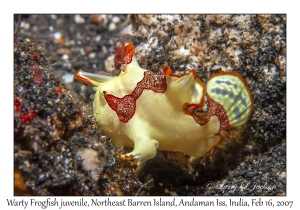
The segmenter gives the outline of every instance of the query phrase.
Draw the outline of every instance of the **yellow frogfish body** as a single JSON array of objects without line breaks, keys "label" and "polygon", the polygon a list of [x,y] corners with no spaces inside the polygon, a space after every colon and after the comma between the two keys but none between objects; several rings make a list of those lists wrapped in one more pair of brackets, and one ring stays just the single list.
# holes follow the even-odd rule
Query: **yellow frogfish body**
[{"label": "yellow frogfish body", "polygon": [[[206,86],[197,78],[195,70],[183,76],[174,75],[168,65],[162,71],[156,74],[140,67],[136,59],[133,44],[124,47],[124,56],[120,76],[112,77],[77,71],[76,78],[87,84],[94,85],[95,94],[93,106],[95,119],[99,124],[99,128],[116,144],[133,148],[132,152],[122,155],[121,158],[134,158],[139,167],[146,161],[156,156],[157,149],[168,151],[179,151],[197,157],[204,155],[219,142],[220,138],[219,132],[228,128],[244,124],[251,114],[253,105],[251,93],[241,76],[233,72],[224,72],[211,75]],[[207,94],[208,106],[207,110],[202,110],[205,103],[205,94]]]}]

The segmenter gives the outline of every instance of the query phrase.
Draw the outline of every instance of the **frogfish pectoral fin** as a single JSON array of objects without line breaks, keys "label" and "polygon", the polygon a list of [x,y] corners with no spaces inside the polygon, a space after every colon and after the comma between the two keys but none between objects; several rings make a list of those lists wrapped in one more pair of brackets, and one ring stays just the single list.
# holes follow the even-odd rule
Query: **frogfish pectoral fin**
[{"label": "frogfish pectoral fin", "polygon": [[96,86],[109,80],[114,77],[109,76],[96,74],[82,71],[83,70],[78,70],[76,73],[76,78],[80,81],[86,84]]}]

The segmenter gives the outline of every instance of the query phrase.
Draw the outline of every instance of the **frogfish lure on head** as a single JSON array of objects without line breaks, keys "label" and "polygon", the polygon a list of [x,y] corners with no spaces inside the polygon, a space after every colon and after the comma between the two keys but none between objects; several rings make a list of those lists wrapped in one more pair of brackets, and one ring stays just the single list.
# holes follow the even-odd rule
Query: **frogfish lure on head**
[{"label": "frogfish lure on head", "polygon": [[[197,157],[204,155],[214,147],[220,140],[219,131],[244,124],[252,112],[253,105],[251,92],[240,75],[234,72],[224,72],[211,75],[206,86],[196,75],[195,69],[183,76],[174,75],[169,66],[165,66],[162,71],[156,74],[140,67],[136,59],[133,44],[124,47],[123,61],[120,76],[113,77],[89,73],[79,70],[76,74],[77,79],[83,82],[94,86],[95,94],[93,105],[94,116],[103,132],[116,144],[133,148],[132,152],[119,156],[123,159],[134,159],[139,167],[146,161],[156,156],[157,150],[178,151]],[[205,112],[201,111],[205,103],[205,96],[207,92],[208,108]]]}]

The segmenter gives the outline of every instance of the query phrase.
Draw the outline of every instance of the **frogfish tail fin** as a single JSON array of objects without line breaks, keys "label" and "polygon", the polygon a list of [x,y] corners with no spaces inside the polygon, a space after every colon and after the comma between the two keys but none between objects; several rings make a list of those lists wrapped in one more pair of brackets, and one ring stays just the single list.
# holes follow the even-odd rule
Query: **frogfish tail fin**
[{"label": "frogfish tail fin", "polygon": [[252,95],[248,87],[245,83],[243,78],[237,73],[233,72],[221,72],[223,73],[218,73],[211,75],[207,84],[207,92],[208,96],[216,102],[222,105],[226,112],[229,122],[230,126],[233,127],[241,125],[245,123],[249,118],[251,114],[253,107]]}]

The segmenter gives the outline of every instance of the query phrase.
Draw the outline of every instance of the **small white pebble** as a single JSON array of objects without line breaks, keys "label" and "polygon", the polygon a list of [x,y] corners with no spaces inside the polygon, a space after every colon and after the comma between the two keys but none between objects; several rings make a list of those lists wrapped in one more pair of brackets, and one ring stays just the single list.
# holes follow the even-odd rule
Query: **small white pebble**
[{"label": "small white pebble", "polygon": [[214,65],[211,69],[212,70],[217,70],[221,69],[222,71],[222,67],[218,65]]},{"label": "small white pebble", "polygon": [[19,86],[17,86],[17,88],[18,92],[22,92],[23,91],[23,87]]},{"label": "small white pebble", "polygon": [[170,195],[175,196],[179,195],[177,194],[176,191],[170,191]]},{"label": "small white pebble", "polygon": [[286,172],[283,172],[280,174],[279,175],[281,179],[285,179],[286,177]]},{"label": "small white pebble", "polygon": [[116,16],[113,16],[112,18],[112,22],[116,24],[118,24],[120,21],[121,20],[120,17]]},{"label": "small white pebble", "polygon": [[115,22],[114,24],[113,22],[109,24],[108,29],[110,31],[114,31],[116,28]]},{"label": "small white pebble", "polygon": [[64,163],[66,166],[69,162],[69,160],[67,159],[65,159]]},{"label": "small white pebble", "polygon": [[81,55],[85,55],[86,54],[84,49],[83,48],[79,48],[81,49],[79,50]]},{"label": "small white pebble", "polygon": [[53,26],[50,26],[48,27],[49,31],[53,31],[54,27],[53,29]]},{"label": "small white pebble", "polygon": [[74,74],[67,73],[63,75],[62,78],[65,83],[72,83],[74,80]]},{"label": "small white pebble", "polygon": [[23,21],[21,23],[21,28],[26,29],[24,30],[28,30],[30,28],[30,24]]},{"label": "small white pebble", "polygon": [[57,18],[57,16],[55,15],[51,15],[51,18],[54,20],[58,19]]},{"label": "small white pebble", "polygon": [[83,92],[87,91],[86,90],[86,87],[88,86],[85,85],[81,85],[80,87],[80,91]]},{"label": "small white pebble", "polygon": [[62,38],[62,34],[59,32],[55,32],[53,35],[53,36],[55,40],[60,39]]},{"label": "small white pebble", "polygon": [[23,52],[20,52],[20,56],[23,57],[25,56],[25,52],[21,51]]},{"label": "small white pebble", "polygon": [[189,50],[184,48],[184,46],[182,46],[179,51],[182,55],[188,55],[189,54]]},{"label": "small white pebble", "polygon": [[62,55],[62,59],[65,60],[69,60],[69,56],[67,54],[63,54],[65,55]]},{"label": "small white pebble", "polygon": [[44,174],[40,174],[42,175],[38,176],[38,178],[40,181],[43,177],[44,179]]},{"label": "small white pebble", "polygon": [[106,71],[110,73],[111,73],[115,70],[114,61],[114,55],[111,55],[111,56],[107,58],[104,62]]},{"label": "small white pebble", "polygon": [[93,101],[94,99],[94,95],[96,94],[90,94],[89,98],[91,98],[89,99]]},{"label": "small white pebble", "polygon": [[30,162],[28,160],[24,162],[24,165],[28,167],[30,167]]},{"label": "small white pebble", "polygon": [[97,42],[100,42],[101,38],[100,34],[99,36],[98,34],[95,38],[96,43]]},{"label": "small white pebble", "polygon": [[186,68],[190,70],[195,69],[195,68],[192,64],[188,64]]},{"label": "small white pebble", "polygon": [[147,29],[144,27],[142,27],[141,30],[141,34],[144,36],[146,36],[148,33]]},{"label": "small white pebble", "polygon": [[81,18],[81,15],[75,15],[74,18],[75,23],[77,24],[81,24],[85,22],[85,20],[82,16]]},{"label": "small white pebble", "polygon": [[103,54],[107,54],[108,52],[107,48],[106,48],[103,44],[102,49]]},{"label": "small white pebble", "polygon": [[93,52],[89,54],[89,58],[92,59],[96,57],[96,53]]}]

